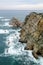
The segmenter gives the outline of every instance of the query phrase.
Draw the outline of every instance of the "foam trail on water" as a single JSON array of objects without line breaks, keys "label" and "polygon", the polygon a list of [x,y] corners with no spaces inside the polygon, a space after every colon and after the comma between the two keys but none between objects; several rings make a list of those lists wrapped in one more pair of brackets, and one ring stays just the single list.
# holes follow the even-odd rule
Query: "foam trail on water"
[{"label": "foam trail on water", "polygon": [[4,33],[9,34],[9,31],[8,30],[0,29],[0,34],[6,34]]},{"label": "foam trail on water", "polygon": [[12,27],[12,25],[9,25],[9,22],[4,22],[6,23],[2,26],[7,26]]},{"label": "foam trail on water", "polygon": [[2,18],[1,21],[9,21],[11,19],[6,19]]},{"label": "foam trail on water", "polygon": [[13,25],[9,25],[9,22],[5,22],[4,24],[0,24],[0,26],[4,26],[13,27]]},{"label": "foam trail on water", "polygon": [[0,19],[4,18],[5,17],[0,17]]}]

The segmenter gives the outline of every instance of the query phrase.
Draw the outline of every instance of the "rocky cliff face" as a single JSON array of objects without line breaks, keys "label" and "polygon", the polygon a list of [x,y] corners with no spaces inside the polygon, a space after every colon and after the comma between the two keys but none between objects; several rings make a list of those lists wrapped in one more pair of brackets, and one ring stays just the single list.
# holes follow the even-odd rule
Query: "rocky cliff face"
[{"label": "rocky cliff face", "polygon": [[22,27],[22,23],[17,19],[14,17],[10,20],[10,23],[9,24],[15,27]]},{"label": "rocky cliff face", "polygon": [[39,55],[43,56],[43,14],[41,13],[32,12],[31,14],[30,12],[30,14],[26,16],[25,20],[22,26],[22,29],[20,31],[21,35],[20,33],[20,40],[19,41],[23,43],[26,43],[26,47],[23,49],[28,50],[33,50],[32,55],[33,53],[34,57],[38,58],[38,54]]}]

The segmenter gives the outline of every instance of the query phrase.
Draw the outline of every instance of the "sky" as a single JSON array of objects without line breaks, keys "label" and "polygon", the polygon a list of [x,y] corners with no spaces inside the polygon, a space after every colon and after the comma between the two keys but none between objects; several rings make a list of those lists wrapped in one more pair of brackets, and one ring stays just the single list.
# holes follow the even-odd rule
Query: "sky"
[{"label": "sky", "polygon": [[4,10],[2,9],[9,10],[43,10],[43,0],[0,0],[0,10]]}]

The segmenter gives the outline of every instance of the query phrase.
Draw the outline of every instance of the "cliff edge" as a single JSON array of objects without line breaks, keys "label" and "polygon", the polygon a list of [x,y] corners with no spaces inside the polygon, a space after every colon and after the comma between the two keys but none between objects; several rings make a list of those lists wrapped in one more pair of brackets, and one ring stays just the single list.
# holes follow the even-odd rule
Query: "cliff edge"
[{"label": "cliff edge", "polygon": [[26,47],[23,49],[28,50],[33,50],[32,53],[36,59],[37,57],[38,59],[38,55],[42,56],[43,58],[43,13],[39,13],[34,12],[30,13],[30,14],[26,16],[21,29],[20,32],[20,40],[19,41],[23,43],[26,43]]}]

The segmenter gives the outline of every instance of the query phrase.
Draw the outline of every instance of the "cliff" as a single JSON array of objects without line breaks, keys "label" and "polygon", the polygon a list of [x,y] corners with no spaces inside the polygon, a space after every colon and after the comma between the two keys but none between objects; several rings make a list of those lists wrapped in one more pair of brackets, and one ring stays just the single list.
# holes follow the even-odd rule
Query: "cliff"
[{"label": "cliff", "polygon": [[23,49],[28,50],[33,50],[32,54],[33,54],[35,58],[38,58],[38,54],[39,55],[43,57],[43,13],[39,13],[34,12],[30,13],[30,14],[26,16],[21,29],[20,32],[20,40],[19,41],[23,43],[26,43],[26,47]]}]

